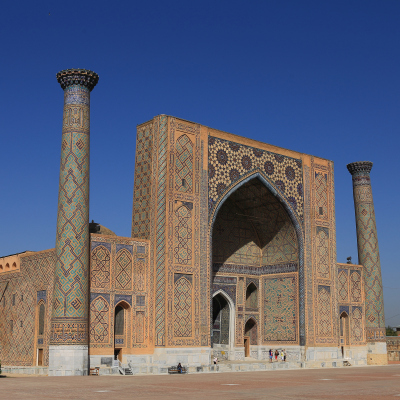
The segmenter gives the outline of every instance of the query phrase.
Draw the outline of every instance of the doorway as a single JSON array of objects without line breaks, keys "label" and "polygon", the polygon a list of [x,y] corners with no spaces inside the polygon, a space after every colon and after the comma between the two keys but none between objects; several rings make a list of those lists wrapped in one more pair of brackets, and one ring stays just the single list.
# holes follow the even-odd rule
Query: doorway
[{"label": "doorway", "polygon": [[340,341],[342,358],[345,358],[345,347],[349,345],[349,319],[348,315],[345,311],[340,314],[340,321],[339,325],[340,331]]},{"label": "doorway", "polygon": [[122,349],[118,348],[115,348],[114,351],[114,360],[119,360],[122,364]]},{"label": "doorway", "polygon": [[38,349],[38,358],[37,365],[39,366],[43,366],[43,349]]},{"label": "doorway", "polygon": [[229,345],[229,339],[230,331],[229,333],[230,323],[230,311],[228,302],[226,298],[220,293],[213,297],[213,344]]},{"label": "doorway", "polygon": [[245,330],[244,335],[245,336],[249,337],[250,344],[253,345],[257,345],[257,325],[256,321],[252,318],[251,318],[246,322],[245,326]]},{"label": "doorway", "polygon": [[250,338],[249,336],[245,336],[244,339],[244,345],[245,353],[245,357],[250,357]]}]

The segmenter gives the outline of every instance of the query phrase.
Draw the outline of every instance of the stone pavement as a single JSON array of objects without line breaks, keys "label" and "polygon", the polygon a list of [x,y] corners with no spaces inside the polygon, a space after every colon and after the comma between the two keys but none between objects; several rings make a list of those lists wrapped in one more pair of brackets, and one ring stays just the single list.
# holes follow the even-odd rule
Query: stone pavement
[{"label": "stone pavement", "polygon": [[154,376],[101,376],[79,377],[48,377],[13,375],[0,379],[0,400],[61,399],[71,400],[102,399],[112,400],[137,399],[171,399],[175,400],[188,399],[210,399],[214,400],[237,399],[391,399],[400,398],[400,364],[377,367],[349,367],[345,368],[286,370],[259,372],[221,373],[208,373],[188,375]]}]

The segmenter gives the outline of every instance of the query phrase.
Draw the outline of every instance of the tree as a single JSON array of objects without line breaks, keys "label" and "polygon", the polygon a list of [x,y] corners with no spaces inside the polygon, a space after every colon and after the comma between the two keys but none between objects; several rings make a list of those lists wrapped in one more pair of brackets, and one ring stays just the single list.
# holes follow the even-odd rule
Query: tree
[{"label": "tree", "polygon": [[386,329],[386,336],[397,336],[397,334],[395,330],[390,326],[387,326]]}]

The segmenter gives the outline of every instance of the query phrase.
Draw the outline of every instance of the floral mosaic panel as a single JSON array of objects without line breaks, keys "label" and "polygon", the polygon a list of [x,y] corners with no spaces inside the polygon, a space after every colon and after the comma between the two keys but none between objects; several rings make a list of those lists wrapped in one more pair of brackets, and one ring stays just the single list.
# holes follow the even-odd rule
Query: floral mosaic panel
[{"label": "floral mosaic panel", "polygon": [[264,341],[269,342],[297,342],[297,317],[298,313],[297,306],[298,293],[297,288],[297,276],[288,276],[278,278],[276,277],[263,279],[264,285]]}]

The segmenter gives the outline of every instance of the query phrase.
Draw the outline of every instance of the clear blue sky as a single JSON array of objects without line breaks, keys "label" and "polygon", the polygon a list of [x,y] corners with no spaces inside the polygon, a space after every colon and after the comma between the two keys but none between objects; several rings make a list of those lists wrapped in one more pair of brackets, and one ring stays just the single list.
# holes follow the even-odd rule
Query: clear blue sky
[{"label": "clear blue sky", "polygon": [[40,250],[54,247],[55,242],[63,95],[55,76],[58,71],[69,68],[90,68],[100,75],[99,83],[92,93],[91,110],[91,172],[90,217],[123,236],[130,236],[132,205],[136,125],[162,113],[172,115],[283,147],[333,160],[335,168],[338,261],[344,262],[349,255],[357,262],[356,236],[351,177],[346,168],[348,162],[367,160],[375,162],[371,174],[380,246],[387,324],[400,325],[400,315],[399,213],[396,205],[400,197],[399,177],[400,75],[400,1],[265,1],[120,1],[67,2],[49,1],[10,1],[2,5],[0,16],[1,57],[0,62],[1,195],[0,200],[0,256],[27,250]]}]

